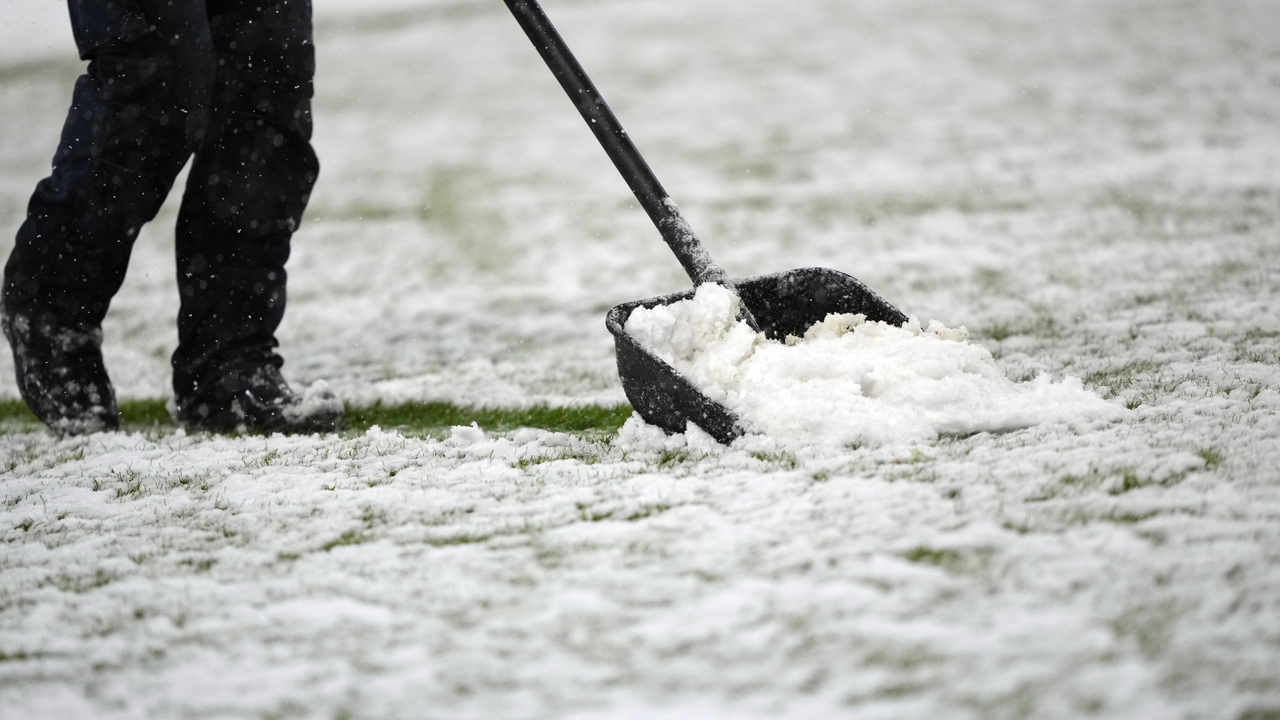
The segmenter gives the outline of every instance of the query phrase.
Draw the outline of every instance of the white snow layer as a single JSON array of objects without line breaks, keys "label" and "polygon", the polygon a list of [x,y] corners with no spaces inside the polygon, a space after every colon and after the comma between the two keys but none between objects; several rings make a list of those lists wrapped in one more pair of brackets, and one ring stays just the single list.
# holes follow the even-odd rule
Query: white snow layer
[{"label": "white snow layer", "polygon": [[771,342],[738,318],[740,298],[720,285],[704,284],[687,300],[632,311],[625,330],[707,395],[739,415],[749,431],[796,443],[842,444],[936,439],[940,435],[963,435],[1014,430],[1049,421],[1086,422],[1117,417],[1124,411],[1084,388],[1078,377],[1054,384],[1045,373],[1028,383],[1009,382],[986,348],[966,342],[966,328],[950,329],[935,320],[924,331],[914,317],[901,327],[866,320],[864,315],[832,314],[811,326],[802,337],[789,336],[784,343]]},{"label": "white snow layer", "polygon": [[[1280,716],[1280,151],[1276,3],[1265,0],[986,0],[863,2],[734,0],[546,1],[547,10],[713,254],[736,277],[818,264],[851,272],[901,309],[970,332],[1010,380],[1073,376],[1126,412],[1117,421],[1046,423],[1005,433],[854,445],[722,447],[695,431],[674,438],[632,422],[616,438],[462,428],[435,439],[391,432],[290,438],[184,436],[167,428],[66,440],[0,424],[0,719],[282,718],[381,719],[712,718],[1271,720]],[[685,289],[687,280],[503,5],[493,0],[329,0],[317,4],[315,140],[323,169],[291,254],[288,313],[280,331],[286,376],[300,387],[325,377],[339,397],[359,403],[435,400],[501,407],[622,402],[604,315],[612,305]],[[7,252],[35,185],[48,171],[77,73],[64,2],[13,0],[4,31],[41,55],[19,61],[0,48],[0,258]],[[124,400],[167,396],[178,298],[172,257],[177,191],[134,245],[129,274],[104,324],[106,363]],[[0,379],[13,377],[8,352],[0,352]]]}]

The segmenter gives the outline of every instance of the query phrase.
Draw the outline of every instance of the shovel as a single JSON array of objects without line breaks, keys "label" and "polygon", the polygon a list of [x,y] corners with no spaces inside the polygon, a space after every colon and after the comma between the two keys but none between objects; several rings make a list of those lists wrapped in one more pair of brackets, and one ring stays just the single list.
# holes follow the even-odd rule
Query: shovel
[{"label": "shovel", "polygon": [[[788,334],[799,335],[830,313],[861,313],[869,320],[901,326],[908,318],[853,277],[828,268],[804,268],[750,278],[732,279],[714,262],[539,5],[536,0],[505,0],[506,4],[578,110],[694,284],[718,283],[738,293],[743,319],[771,340],[783,340]],[[705,396],[675,369],[642,346],[624,330],[633,310],[671,304],[692,297],[694,290],[621,304],[609,311],[605,322],[615,340],[618,374],[629,401],[645,421],[670,433],[682,433],[691,422],[720,442],[727,445],[745,432],[740,420],[731,410]]]}]

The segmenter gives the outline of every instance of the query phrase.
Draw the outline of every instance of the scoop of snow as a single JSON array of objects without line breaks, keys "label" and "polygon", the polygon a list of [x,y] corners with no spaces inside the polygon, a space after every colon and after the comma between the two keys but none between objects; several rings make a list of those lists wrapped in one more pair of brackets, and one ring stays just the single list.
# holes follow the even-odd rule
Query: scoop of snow
[{"label": "scoop of snow", "polygon": [[932,440],[939,436],[1015,430],[1050,421],[1089,421],[1116,417],[1124,411],[1087,390],[1073,377],[1056,384],[1045,374],[1028,383],[1014,383],[1005,377],[986,348],[967,342],[966,328],[951,329],[934,320],[924,330],[914,318],[901,327],[866,320],[862,315],[832,314],[808,328],[802,337],[789,336],[784,343],[771,342],[738,319],[738,296],[720,285],[701,285],[690,299],[663,306],[635,309],[626,323],[626,332],[696,385],[707,396],[738,414],[748,432],[815,444],[883,443],[901,440]]}]

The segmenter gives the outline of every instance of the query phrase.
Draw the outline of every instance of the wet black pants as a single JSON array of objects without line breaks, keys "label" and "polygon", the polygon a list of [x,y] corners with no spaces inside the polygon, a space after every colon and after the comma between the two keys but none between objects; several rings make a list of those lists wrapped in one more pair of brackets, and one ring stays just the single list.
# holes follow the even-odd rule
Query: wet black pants
[{"label": "wet black pants", "polygon": [[314,70],[310,0],[68,0],[80,57],[89,61],[87,73],[78,79],[50,177],[38,183],[4,272],[3,299],[9,312],[46,316],[61,325],[85,329],[99,326],[125,275],[132,245],[141,226],[154,217],[183,165],[195,153],[175,232],[180,296],[179,345],[172,358],[177,397],[196,397],[208,391],[230,364],[249,362],[280,364],[274,334],[283,316],[290,238],[299,223],[319,168],[310,143],[312,82]]}]

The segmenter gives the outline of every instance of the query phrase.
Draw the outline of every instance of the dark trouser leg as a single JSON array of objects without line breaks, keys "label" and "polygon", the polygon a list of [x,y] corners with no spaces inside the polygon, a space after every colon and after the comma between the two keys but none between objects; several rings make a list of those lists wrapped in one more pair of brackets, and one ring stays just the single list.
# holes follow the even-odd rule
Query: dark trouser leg
[{"label": "dark trouser leg", "polygon": [[174,385],[180,408],[190,412],[205,404],[210,412],[226,408],[231,400],[219,385],[231,367],[245,363],[281,365],[274,333],[283,317],[290,237],[299,224],[320,167],[310,144],[312,128],[310,110],[314,61],[310,0],[207,0],[218,62],[210,127],[196,153],[179,218],[177,234],[177,265],[180,294],[179,345],[173,357]]},{"label": "dark trouser leg", "polygon": [[143,224],[152,219],[202,133],[212,80],[212,48],[202,1],[172,4],[165,0],[116,0],[109,2],[69,2],[81,58],[91,61],[87,73],[78,80],[50,177],[38,183],[4,272],[2,325],[14,351],[18,385],[24,399],[41,420],[62,431],[75,433],[114,427],[116,420],[114,395],[102,361],[100,324],[123,279],[134,239]]},{"label": "dark trouser leg", "polygon": [[[97,328],[124,276],[132,245],[140,227],[154,216],[203,132],[212,78],[212,49],[200,0],[176,10],[162,0],[148,0],[157,10],[117,0],[116,7],[134,8],[130,13],[85,9],[95,4],[71,1],[72,19],[84,59],[91,60],[86,74],[78,79],[50,177],[38,183],[5,270],[3,297],[9,310],[51,314],[63,325]],[[177,30],[183,33],[180,44],[172,41]]]}]

